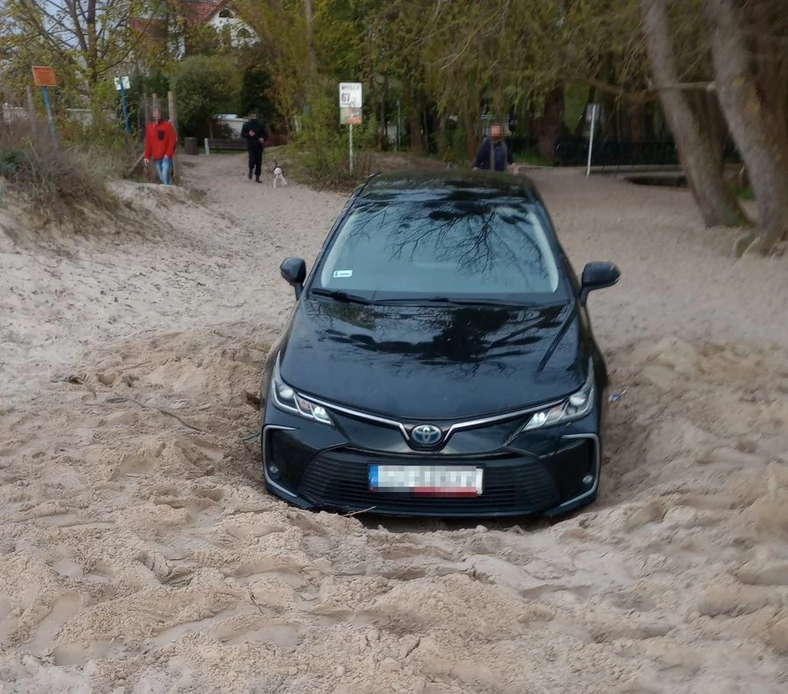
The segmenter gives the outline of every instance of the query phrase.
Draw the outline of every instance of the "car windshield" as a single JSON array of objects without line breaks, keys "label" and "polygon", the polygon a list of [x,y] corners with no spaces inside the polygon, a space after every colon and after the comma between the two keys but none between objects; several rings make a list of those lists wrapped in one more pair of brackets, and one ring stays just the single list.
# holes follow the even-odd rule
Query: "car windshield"
[{"label": "car windshield", "polygon": [[346,218],[319,268],[312,287],[322,293],[339,293],[372,300],[422,299],[445,300],[474,299],[526,304],[564,299],[566,292],[556,260],[545,230],[533,204],[512,200],[504,204],[481,200],[444,199],[432,201],[361,202]]}]

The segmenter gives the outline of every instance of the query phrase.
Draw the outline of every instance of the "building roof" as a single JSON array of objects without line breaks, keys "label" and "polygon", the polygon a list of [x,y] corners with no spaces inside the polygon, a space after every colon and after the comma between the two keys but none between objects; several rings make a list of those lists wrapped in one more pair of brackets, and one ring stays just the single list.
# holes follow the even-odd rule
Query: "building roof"
[{"label": "building roof", "polygon": [[191,23],[196,24],[200,24],[206,21],[224,5],[226,4],[227,0],[180,0],[180,4],[186,18]]},{"label": "building roof", "polygon": [[151,38],[166,38],[167,26],[166,20],[162,19],[138,17],[131,17],[128,21],[128,27],[132,30],[137,32],[146,34]]}]

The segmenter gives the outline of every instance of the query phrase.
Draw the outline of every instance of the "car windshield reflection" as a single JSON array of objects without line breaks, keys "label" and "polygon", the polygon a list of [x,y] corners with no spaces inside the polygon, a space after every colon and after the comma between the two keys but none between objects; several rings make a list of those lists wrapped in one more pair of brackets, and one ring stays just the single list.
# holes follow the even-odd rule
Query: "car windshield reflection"
[{"label": "car windshield reflection", "polygon": [[556,258],[534,204],[509,199],[504,202],[459,198],[455,195],[427,201],[376,201],[359,203],[345,220],[327,254],[318,268],[313,288],[365,298],[377,302],[405,301],[487,303],[506,305],[553,302],[567,298]]}]

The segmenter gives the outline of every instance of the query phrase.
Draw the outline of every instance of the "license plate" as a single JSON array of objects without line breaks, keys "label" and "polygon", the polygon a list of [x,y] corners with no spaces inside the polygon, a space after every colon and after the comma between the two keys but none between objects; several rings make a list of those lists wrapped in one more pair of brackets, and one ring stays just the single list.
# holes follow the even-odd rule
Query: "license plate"
[{"label": "license plate", "polygon": [[369,469],[369,487],[371,492],[397,492],[425,496],[477,496],[482,494],[483,469],[475,466],[427,466],[405,465],[371,465]]}]

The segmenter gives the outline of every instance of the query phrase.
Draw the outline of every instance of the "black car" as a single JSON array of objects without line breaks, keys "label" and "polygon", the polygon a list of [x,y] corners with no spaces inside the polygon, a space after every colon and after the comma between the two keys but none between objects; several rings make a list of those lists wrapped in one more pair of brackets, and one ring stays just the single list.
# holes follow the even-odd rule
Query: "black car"
[{"label": "black car", "polygon": [[261,444],[265,483],[269,492],[303,508],[413,516],[486,517],[532,514],[559,515],[596,500],[602,456],[602,430],[608,381],[605,362],[594,338],[585,305],[589,291],[615,285],[620,271],[612,263],[588,263],[579,282],[558,240],[543,201],[530,180],[506,173],[430,171],[372,175],[354,192],[332,228],[308,276],[304,260],[290,257],[281,264],[281,274],[294,288],[297,301],[287,327],[270,352],[260,397],[263,402]]}]

